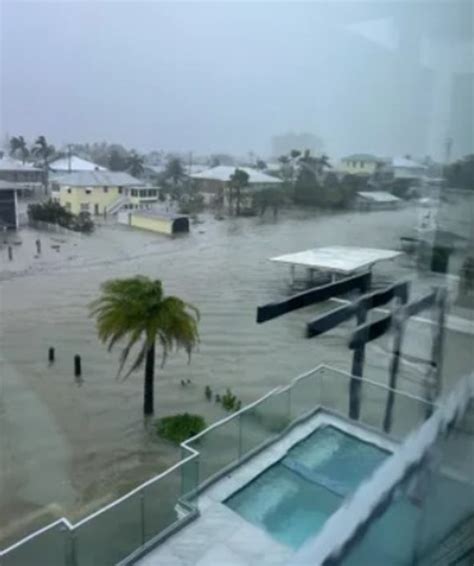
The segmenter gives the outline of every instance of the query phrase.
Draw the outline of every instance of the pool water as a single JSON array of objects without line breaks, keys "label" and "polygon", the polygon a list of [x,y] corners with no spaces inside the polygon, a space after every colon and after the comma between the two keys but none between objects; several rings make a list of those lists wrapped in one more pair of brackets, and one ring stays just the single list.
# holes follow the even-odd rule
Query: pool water
[{"label": "pool water", "polygon": [[262,528],[278,541],[295,549],[299,548],[308,538],[318,532],[328,517],[341,505],[343,500],[388,457],[390,453],[374,445],[363,441],[332,426],[325,426],[319,428],[312,434],[289,450],[286,456],[266,470],[255,479],[225,501],[226,505],[250,522]]}]

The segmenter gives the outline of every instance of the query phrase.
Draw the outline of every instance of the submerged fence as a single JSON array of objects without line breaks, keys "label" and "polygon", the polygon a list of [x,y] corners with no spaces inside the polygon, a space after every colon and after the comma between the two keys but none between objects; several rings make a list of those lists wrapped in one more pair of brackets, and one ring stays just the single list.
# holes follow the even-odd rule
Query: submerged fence
[{"label": "submerged fence", "polygon": [[[227,471],[285,434],[291,428],[322,409],[348,419],[349,407],[349,383],[353,376],[340,370],[321,365],[291,381],[289,385],[276,388],[260,399],[217,423],[182,444],[182,460],[163,473],[151,479],[122,497],[75,524],[63,518],[33,533],[0,553],[0,566],[32,566],[40,563],[55,566],[105,566],[127,562],[142,554],[198,515],[196,497],[199,492]],[[401,440],[426,418],[428,403],[423,399],[394,390],[375,382],[364,379],[361,391],[361,408],[358,423],[379,431],[383,430],[386,402],[389,395],[394,395],[391,438]]]}]

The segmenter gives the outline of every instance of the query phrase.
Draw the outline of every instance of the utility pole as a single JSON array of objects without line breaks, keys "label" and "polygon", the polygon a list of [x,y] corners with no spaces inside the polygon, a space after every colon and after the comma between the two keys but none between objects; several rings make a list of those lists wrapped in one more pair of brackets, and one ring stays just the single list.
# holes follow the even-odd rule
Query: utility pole
[{"label": "utility pole", "polygon": [[445,141],[445,163],[449,165],[451,158],[451,154],[453,142],[453,140],[451,137],[447,137]]}]

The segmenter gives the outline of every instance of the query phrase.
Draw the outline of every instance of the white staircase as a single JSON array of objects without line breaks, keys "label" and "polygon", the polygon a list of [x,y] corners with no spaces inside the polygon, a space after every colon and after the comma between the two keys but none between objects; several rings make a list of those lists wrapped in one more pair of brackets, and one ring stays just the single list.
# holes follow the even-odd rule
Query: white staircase
[{"label": "white staircase", "polygon": [[130,202],[129,198],[125,196],[121,196],[112,203],[106,207],[106,211],[107,215],[112,215],[116,214],[126,205],[130,203]]}]

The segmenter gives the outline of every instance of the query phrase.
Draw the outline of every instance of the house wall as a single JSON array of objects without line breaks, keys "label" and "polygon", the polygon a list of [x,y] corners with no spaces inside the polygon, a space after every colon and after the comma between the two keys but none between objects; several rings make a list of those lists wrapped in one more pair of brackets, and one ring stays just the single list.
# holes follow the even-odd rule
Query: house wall
[{"label": "house wall", "polygon": [[119,198],[123,196],[123,190],[120,190],[119,187],[76,187],[60,186],[59,199],[60,204],[74,214],[78,214],[82,211],[88,212],[93,215],[96,214],[103,214],[107,207],[113,203]]},{"label": "house wall", "polygon": [[346,173],[351,174],[356,174],[371,175],[375,172],[377,167],[377,163],[371,161],[347,160],[342,160],[340,169]]},{"label": "house wall", "polygon": [[9,229],[14,229],[18,228],[17,200],[16,197],[15,190],[0,190],[0,228],[6,227]]}]

